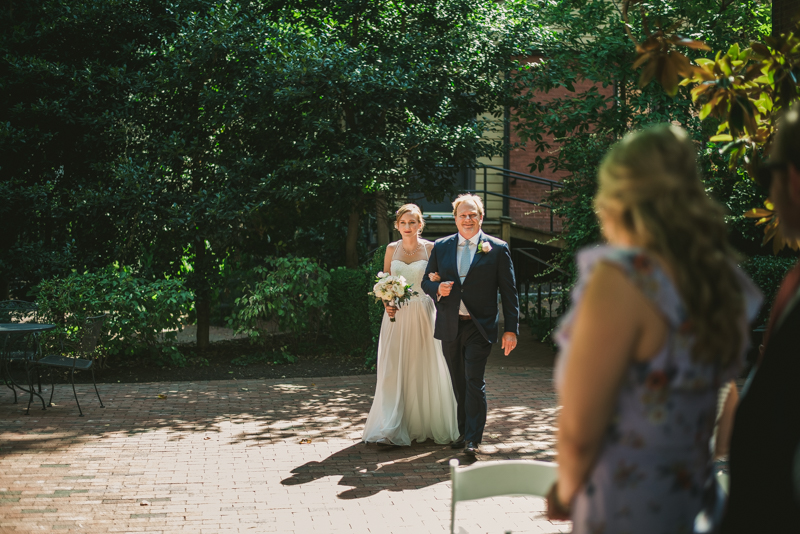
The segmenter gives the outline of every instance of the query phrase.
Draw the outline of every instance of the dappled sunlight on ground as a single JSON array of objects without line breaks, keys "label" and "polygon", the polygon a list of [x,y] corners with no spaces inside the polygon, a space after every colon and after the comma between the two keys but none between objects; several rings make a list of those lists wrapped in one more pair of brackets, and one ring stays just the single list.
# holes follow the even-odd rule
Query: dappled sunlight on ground
[{"label": "dappled sunlight on ground", "polygon": [[[386,448],[361,443],[360,438],[376,385],[373,374],[349,377],[135,384],[103,384],[99,386],[106,408],[101,410],[91,387],[79,387],[79,395],[86,417],[80,418],[69,387],[56,385],[56,407],[24,414],[26,402],[14,405],[10,391],[0,397],[0,531],[21,532],[52,528],[108,532],[118,530],[147,532],[247,530],[259,532],[446,532],[449,519],[449,459],[456,457],[464,464],[468,459],[459,452],[430,441],[404,448]],[[553,460],[556,407],[549,369],[493,368],[486,372],[490,411],[480,462],[518,457]],[[568,532],[568,524],[552,524],[541,517],[542,499],[497,499],[459,505],[459,524],[468,532],[496,531],[498,525],[514,532]]]}]

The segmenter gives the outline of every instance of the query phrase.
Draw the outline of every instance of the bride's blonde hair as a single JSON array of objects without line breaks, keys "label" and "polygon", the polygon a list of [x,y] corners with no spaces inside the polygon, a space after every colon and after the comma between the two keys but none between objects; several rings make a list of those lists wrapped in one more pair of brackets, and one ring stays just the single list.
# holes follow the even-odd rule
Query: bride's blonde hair
[{"label": "bride's blonde hair", "polygon": [[743,343],[740,326],[744,311],[742,291],[733,268],[737,257],[728,242],[723,209],[706,195],[697,167],[695,148],[684,130],[672,125],[661,125],[628,135],[611,149],[602,162],[599,173],[599,189],[595,199],[596,205],[606,199],[614,199],[622,205],[622,222],[632,234],[641,239],[644,247],[663,257],[674,270],[675,281],[687,309],[694,342],[692,357],[694,361],[705,363],[719,363],[725,367],[736,359]]}]

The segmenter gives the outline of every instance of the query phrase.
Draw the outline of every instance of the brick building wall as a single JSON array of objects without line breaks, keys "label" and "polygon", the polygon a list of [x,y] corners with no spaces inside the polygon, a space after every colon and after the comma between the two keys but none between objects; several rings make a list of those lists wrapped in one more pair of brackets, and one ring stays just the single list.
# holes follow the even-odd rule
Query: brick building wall
[{"label": "brick building wall", "polygon": [[[509,214],[514,222],[528,227],[550,232],[551,222],[550,210],[524,203],[509,200]],[[534,162],[537,155],[542,156],[547,155],[535,152],[535,145],[522,148],[516,148],[510,151],[509,158],[509,168],[514,171],[531,174],[560,182],[567,173],[563,172],[554,173],[551,169],[547,168],[541,171],[532,171],[530,166]],[[546,186],[523,181],[510,179],[509,184],[509,195],[515,197],[547,204],[547,198],[550,188]],[[545,94],[535,92],[531,98],[544,102],[556,98],[575,95],[565,88],[559,87]],[[509,142],[513,145],[521,142],[512,123]],[[575,83],[575,91],[582,92],[592,86],[590,82]],[[558,217],[554,217],[553,224],[553,232],[560,232],[563,228],[562,222]],[[545,136],[544,140],[551,145],[550,151],[558,152],[558,144],[550,137]],[[599,87],[601,94],[611,95],[613,90],[610,86],[605,88]]]}]

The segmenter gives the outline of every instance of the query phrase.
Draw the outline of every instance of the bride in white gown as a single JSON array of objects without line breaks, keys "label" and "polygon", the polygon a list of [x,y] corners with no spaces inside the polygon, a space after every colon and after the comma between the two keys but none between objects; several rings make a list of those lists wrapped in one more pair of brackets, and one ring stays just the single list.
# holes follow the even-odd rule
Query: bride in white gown
[{"label": "bride in white gown", "polygon": [[[438,444],[451,443],[459,438],[456,410],[457,406],[447,365],[442,352],[441,342],[433,337],[434,321],[436,312],[434,303],[421,289],[420,283],[425,272],[433,243],[417,237],[424,224],[420,208],[413,204],[406,204],[398,210],[395,224],[403,239],[388,246],[384,260],[384,272],[403,276],[419,295],[413,297],[400,308],[387,307],[383,318],[378,346],[376,391],[363,434],[363,442],[390,445],[410,445],[412,440],[422,442],[431,437]],[[389,321],[393,315],[397,322]]]}]

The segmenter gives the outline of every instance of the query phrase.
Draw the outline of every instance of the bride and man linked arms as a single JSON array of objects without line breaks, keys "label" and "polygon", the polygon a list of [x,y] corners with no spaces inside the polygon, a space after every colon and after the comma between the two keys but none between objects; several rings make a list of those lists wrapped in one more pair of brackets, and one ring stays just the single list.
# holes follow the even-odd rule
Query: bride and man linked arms
[{"label": "bride and man linked arms", "polygon": [[[453,448],[463,448],[466,454],[474,456],[478,453],[486,422],[487,408],[484,373],[491,346],[499,340],[506,356],[517,346],[519,312],[513,267],[508,244],[481,231],[485,208],[480,197],[473,195],[461,195],[452,203],[458,233],[432,242],[418,238],[425,224],[420,210],[415,204],[404,205],[396,213],[396,226],[403,239],[388,246],[384,261],[384,272],[403,277],[417,294],[405,299],[401,308],[385,303],[386,309],[379,337],[376,392],[363,435],[363,442],[388,445],[410,445],[411,441],[423,442],[429,438],[440,444],[450,443]],[[498,338],[499,317],[498,292],[503,306],[504,333]]]}]

